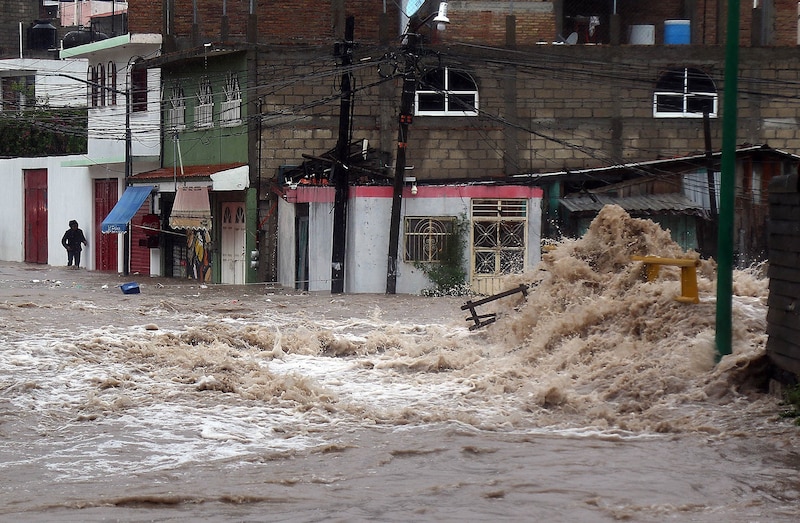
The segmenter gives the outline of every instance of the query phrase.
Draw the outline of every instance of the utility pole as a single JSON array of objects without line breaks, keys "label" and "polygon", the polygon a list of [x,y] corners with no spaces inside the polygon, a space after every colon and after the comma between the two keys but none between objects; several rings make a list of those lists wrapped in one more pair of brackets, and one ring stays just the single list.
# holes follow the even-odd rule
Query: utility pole
[{"label": "utility pole", "polygon": [[716,223],[717,217],[717,210],[716,187],[712,146],[710,132],[710,115],[707,109],[703,114],[706,156],[707,176],[708,190],[710,206],[710,212],[712,220]]},{"label": "utility pole", "polygon": [[345,31],[345,41],[336,49],[341,59],[342,68],[339,131],[336,149],[336,162],[333,167],[332,176],[335,189],[332,256],[331,273],[331,293],[344,293],[344,276],[346,249],[347,206],[349,197],[349,161],[352,93],[351,80],[352,51],[354,39],[354,17],[350,16],[346,18]]},{"label": "utility pole", "polygon": [[[397,154],[394,177],[387,265],[387,275],[386,294],[396,294],[397,271],[399,266],[398,255],[400,235],[402,198],[405,179],[406,155],[409,127],[412,121],[417,82],[417,71],[419,56],[419,44],[421,36],[416,31],[431,20],[437,23],[437,30],[442,31],[450,21],[447,17],[447,2],[440,2],[438,12],[433,12],[419,22],[413,28],[409,22],[409,28],[404,35],[404,43],[400,49],[405,61],[402,72],[403,79],[401,101],[399,115],[399,124]],[[417,9],[424,2],[418,2]],[[408,15],[413,17],[413,12]]]},{"label": "utility pole", "polygon": [[723,131],[720,198],[719,211],[716,324],[715,339],[718,358],[732,353],[732,310],[733,232],[735,186],[738,73],[739,37],[739,18],[740,0],[729,0],[728,5],[728,18],[727,22],[724,85]]},{"label": "utility pole", "polygon": [[[129,59],[126,74],[125,106],[125,163],[124,182],[126,189],[130,183],[130,178],[132,175],[132,148],[131,113],[133,107],[132,102],[132,76],[135,63],[131,64],[133,58]],[[123,275],[128,277],[130,270],[130,252],[131,248],[130,244],[131,238],[130,227],[126,227],[126,230],[123,235]]]},{"label": "utility pole", "polygon": [[405,59],[399,120],[399,126],[396,163],[393,185],[393,193],[387,266],[387,275],[386,294],[396,294],[396,289],[402,196],[406,163],[406,153],[409,127],[412,121],[414,101],[417,81],[416,66],[417,68],[418,39],[419,35],[412,32],[407,34],[405,43],[402,51]]}]

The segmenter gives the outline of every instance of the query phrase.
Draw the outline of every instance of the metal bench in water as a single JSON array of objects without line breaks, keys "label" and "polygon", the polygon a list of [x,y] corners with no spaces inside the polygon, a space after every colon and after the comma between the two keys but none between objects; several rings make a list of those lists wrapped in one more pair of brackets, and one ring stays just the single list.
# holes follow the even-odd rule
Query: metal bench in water
[{"label": "metal bench in water", "polygon": [[504,291],[500,293],[483,298],[475,301],[471,300],[467,301],[461,308],[461,310],[470,310],[470,316],[466,318],[466,321],[472,321],[475,323],[469,327],[470,331],[487,325],[496,321],[496,313],[480,314],[477,313],[476,308],[477,307],[496,300],[505,297],[518,293],[522,293],[526,298],[528,290],[528,286],[521,283],[518,287]]}]

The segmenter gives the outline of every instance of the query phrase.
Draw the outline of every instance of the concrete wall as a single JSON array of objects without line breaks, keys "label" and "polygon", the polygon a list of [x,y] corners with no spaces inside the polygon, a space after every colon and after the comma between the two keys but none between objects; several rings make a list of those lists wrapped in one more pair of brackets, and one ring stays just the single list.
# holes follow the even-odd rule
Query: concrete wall
[{"label": "concrete wall", "polygon": [[23,43],[27,42],[26,30],[32,24],[34,20],[40,17],[39,4],[40,0],[0,0],[0,34],[0,58],[5,58],[20,57],[20,38],[19,25],[22,21],[23,29]]},{"label": "concrete wall", "polygon": [[785,376],[777,376],[782,381],[797,382],[797,378],[800,374],[800,308],[797,304],[800,300],[800,187],[797,174],[774,177],[769,186],[770,213],[769,236],[770,249],[768,274],[770,278],[767,323],[767,332],[769,336],[767,344],[767,353],[774,364],[793,377],[786,381]]},{"label": "concrete wall", "polygon": [[[392,199],[392,187],[375,187],[373,188],[353,188],[348,206],[347,245],[345,267],[345,291],[355,293],[385,293],[387,276],[388,244]],[[398,292],[403,292],[403,271],[400,267],[397,282]]]},{"label": "concrete wall", "polygon": [[[348,214],[345,271],[345,293],[382,293],[386,291],[388,246],[393,191],[391,186],[351,187]],[[331,285],[332,219],[333,189],[329,187],[301,187],[287,192],[287,199],[279,199],[279,276],[281,285],[291,288],[295,287],[295,203],[309,204],[309,291],[329,291]],[[471,198],[503,198],[512,193],[528,195],[528,250],[527,267],[532,268],[540,261],[541,193],[538,189],[509,186],[495,187],[451,186],[420,187],[417,194],[412,194],[409,187],[405,188],[402,201],[401,220],[408,216],[451,216],[469,218]],[[411,263],[402,261],[404,239],[401,228],[397,282],[397,292],[415,294],[432,285],[426,275]],[[464,271],[469,271],[469,238],[464,238],[466,251]]]},{"label": "concrete wall", "polygon": [[[68,60],[60,61],[49,59],[25,59],[14,59],[0,60],[0,76],[21,76],[30,75],[34,76],[36,100],[38,104],[54,107],[86,107],[85,85],[79,81],[68,77],[73,76],[80,79],[85,79],[87,64],[86,60]],[[30,99],[28,103],[34,103]]]},{"label": "concrete wall", "polygon": [[[408,2],[378,2],[374,0],[285,0],[281,2],[221,2],[217,0],[143,0],[130,3],[130,23],[131,32],[162,32],[166,11],[172,14],[170,37],[178,48],[204,41],[219,41],[246,37],[249,23],[253,25],[261,43],[286,43],[306,45],[328,41],[337,35],[344,16],[353,15],[357,18],[356,38],[364,42],[378,42],[381,23],[392,39],[399,35],[405,21],[398,9]],[[564,18],[570,5],[564,1],[450,0],[448,15],[451,22],[444,33],[436,36],[442,42],[466,42],[492,46],[506,46],[509,41],[509,18],[513,16],[514,32],[513,39],[519,46],[554,41],[560,33],[568,34],[572,29]],[[627,43],[627,28],[635,23],[656,25],[657,44],[663,42],[664,20],[687,19],[691,21],[691,43],[718,45],[724,43],[728,5],[722,0],[669,0],[646,4],[636,0],[620,0],[615,3],[620,30],[619,42]],[[788,0],[760,1],[757,9],[748,1],[740,4],[740,42],[741,46],[760,45],[793,46],[797,44],[797,4]],[[610,41],[612,3],[588,3],[577,3],[581,15],[601,15],[602,44]],[[430,1],[418,11],[424,17],[439,5]]]},{"label": "concrete wall", "polygon": [[285,233],[277,236],[278,249],[278,258],[277,262],[278,282],[281,286],[291,289],[295,288],[295,259],[296,255],[295,238],[295,222],[296,216],[294,204],[289,203],[280,197],[277,201],[278,209],[278,217],[277,224],[278,230],[283,231]]}]

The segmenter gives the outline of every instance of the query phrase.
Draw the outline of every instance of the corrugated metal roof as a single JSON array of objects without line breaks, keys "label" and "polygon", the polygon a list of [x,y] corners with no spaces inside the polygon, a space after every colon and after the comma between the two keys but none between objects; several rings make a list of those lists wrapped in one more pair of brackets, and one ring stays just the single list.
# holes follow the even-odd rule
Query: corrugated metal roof
[{"label": "corrugated metal roof", "polygon": [[[579,169],[574,169],[542,173],[531,173],[512,175],[511,178],[520,179],[542,180],[549,178],[556,178],[567,175],[573,175],[589,174],[598,175],[606,172],[622,170],[641,170],[646,172],[651,168],[659,166],[689,162],[704,162],[708,159],[706,153],[699,153],[686,156],[660,159]],[[759,151],[774,154],[800,162],[800,155],[793,154],[782,150],[771,148],[765,144],[743,146],[736,149],[736,154],[740,154]],[[716,158],[721,157],[721,151],[712,152],[712,157]]]},{"label": "corrugated metal roof", "polygon": [[136,174],[130,177],[135,181],[148,180],[172,179],[176,176],[178,180],[202,178],[210,179],[212,174],[247,165],[246,163],[236,162],[238,163],[231,163],[211,165],[196,165],[180,167],[167,167]]},{"label": "corrugated metal roof", "polygon": [[571,212],[599,212],[605,205],[614,204],[618,205],[627,211],[639,214],[664,213],[703,215],[705,211],[702,206],[690,200],[682,194],[674,193],[661,194],[625,197],[617,197],[599,194],[590,196],[573,197],[560,199],[561,205]]}]

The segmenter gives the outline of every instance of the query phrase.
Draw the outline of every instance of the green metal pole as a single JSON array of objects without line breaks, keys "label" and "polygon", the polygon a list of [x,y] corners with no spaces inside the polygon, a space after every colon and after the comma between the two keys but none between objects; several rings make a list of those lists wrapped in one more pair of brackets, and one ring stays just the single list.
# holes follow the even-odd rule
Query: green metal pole
[{"label": "green metal pole", "polygon": [[728,0],[724,85],[723,128],[720,197],[718,228],[717,304],[716,313],[716,331],[715,340],[718,360],[725,355],[731,354],[732,322],[731,318],[732,308],[733,240],[736,152],[738,56],[739,52],[739,18],[740,0]]}]

